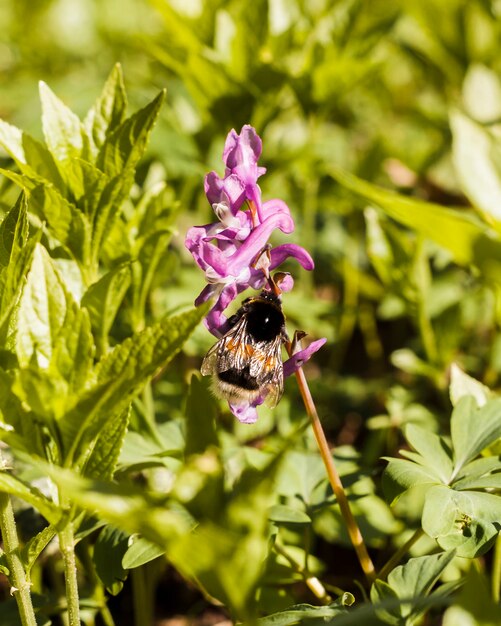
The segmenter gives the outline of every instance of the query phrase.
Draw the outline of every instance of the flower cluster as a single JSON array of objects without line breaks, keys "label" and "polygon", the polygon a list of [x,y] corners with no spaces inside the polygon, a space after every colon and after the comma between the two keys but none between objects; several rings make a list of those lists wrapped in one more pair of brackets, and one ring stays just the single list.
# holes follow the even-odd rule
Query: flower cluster
[{"label": "flower cluster", "polygon": [[[215,302],[204,322],[211,333],[220,339],[229,329],[229,322],[224,312],[230,304],[240,293],[249,288],[260,290],[267,287],[269,273],[291,257],[296,259],[305,270],[312,270],[315,264],[307,251],[299,245],[290,243],[271,248],[267,242],[276,228],[289,235],[294,229],[294,223],[288,207],[282,200],[274,199],[262,202],[260,188],[256,180],[267,170],[257,165],[262,149],[262,143],[254,128],[246,124],[238,135],[233,129],[227,137],[222,158],[226,166],[224,178],[219,177],[215,171],[206,175],[204,187],[207,198],[213,209],[218,221],[205,225],[190,228],[186,237],[185,244],[199,266],[204,272],[207,284],[195,301],[196,306],[213,298]],[[284,363],[284,376],[290,375],[323,344],[325,339],[314,342]],[[293,278],[288,274],[281,273],[277,279],[281,293],[293,288]],[[258,261],[262,256],[263,250],[267,251],[266,271]]]}]

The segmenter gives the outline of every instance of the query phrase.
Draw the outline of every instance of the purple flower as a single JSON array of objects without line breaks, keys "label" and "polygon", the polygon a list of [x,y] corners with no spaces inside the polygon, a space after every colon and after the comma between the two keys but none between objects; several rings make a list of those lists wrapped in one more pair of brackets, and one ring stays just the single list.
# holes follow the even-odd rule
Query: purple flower
[{"label": "purple flower", "polygon": [[[290,291],[294,282],[290,275],[282,273],[275,283],[269,274],[289,258],[295,258],[304,269],[313,270],[314,264],[307,250],[296,244],[283,244],[273,248],[268,244],[270,236],[277,229],[286,234],[293,233],[294,223],[287,204],[277,198],[262,203],[260,188],[256,181],[267,169],[257,166],[262,149],[262,143],[254,128],[246,124],[238,135],[234,129],[227,136],[223,153],[223,159],[226,167],[224,178],[219,177],[216,172],[211,172],[205,177],[204,187],[207,198],[218,220],[203,226],[192,227],[187,233],[185,244],[200,268],[204,271],[207,284],[195,301],[196,306],[213,298],[214,303],[205,320],[208,330],[219,339],[232,327],[224,312],[237,296],[250,287],[259,291],[271,284],[280,292]],[[266,396],[259,396],[255,400],[236,405],[230,403],[230,408],[239,420],[246,423],[253,423],[257,418],[256,407],[264,402]],[[326,340],[319,340],[284,362],[284,375],[288,376],[300,367]],[[263,251],[266,251],[266,262],[263,266]]]}]

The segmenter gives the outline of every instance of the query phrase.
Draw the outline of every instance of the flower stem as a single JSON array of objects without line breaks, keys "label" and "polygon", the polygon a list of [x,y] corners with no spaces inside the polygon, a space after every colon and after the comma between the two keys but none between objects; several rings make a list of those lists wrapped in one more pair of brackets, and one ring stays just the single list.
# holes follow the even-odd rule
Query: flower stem
[{"label": "flower stem", "polygon": [[65,578],[67,607],[69,626],[80,626],[80,619],[79,598],[76,563],[74,544],[74,538],[73,523],[69,520],[58,534],[63,559]]},{"label": "flower stem", "polygon": [[310,418],[313,430],[329,480],[336,498],[350,538],[365,576],[368,583],[372,583],[375,578],[375,569],[367,550],[357,523],[351,511],[350,506],[328,444],[310,391],[302,368],[299,368],[295,373],[306,410]]},{"label": "flower stem", "polygon": [[377,575],[378,579],[384,580],[387,576],[400,561],[409,550],[424,534],[423,528],[418,528],[405,544],[402,545],[381,569]]},{"label": "flower stem", "polygon": [[11,500],[9,495],[4,493],[0,493],[0,526],[5,552],[5,556],[9,570],[9,580],[11,584],[11,593],[15,598],[17,603],[20,619],[23,626],[37,626],[36,620],[32,603],[30,591],[30,583],[27,578],[19,553],[19,543]]}]

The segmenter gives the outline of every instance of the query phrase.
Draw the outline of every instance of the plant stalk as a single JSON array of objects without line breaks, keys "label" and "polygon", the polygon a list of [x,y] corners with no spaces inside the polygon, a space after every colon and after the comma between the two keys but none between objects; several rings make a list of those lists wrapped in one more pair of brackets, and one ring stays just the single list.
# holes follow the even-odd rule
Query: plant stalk
[{"label": "plant stalk", "polygon": [[69,626],[80,626],[80,618],[79,597],[77,575],[74,540],[73,521],[68,521],[66,525],[58,534],[63,559],[65,579],[66,591],[67,609]]},{"label": "plant stalk", "polygon": [[11,584],[11,593],[15,598],[17,603],[20,619],[23,626],[37,626],[36,620],[31,597],[30,588],[31,584],[27,578],[19,553],[19,543],[14,515],[11,500],[9,495],[5,493],[0,493],[0,526],[4,547],[5,555],[9,571],[9,580]]},{"label": "plant stalk", "polygon": [[307,413],[310,418],[313,430],[329,480],[336,498],[350,538],[367,581],[370,585],[375,579],[375,569],[366,547],[358,525],[351,511],[346,494],[336,467],[312,397],[303,371],[300,367],[295,374]]},{"label": "plant stalk", "polygon": [[400,561],[410,549],[424,534],[423,528],[418,528],[405,544],[402,545],[381,569],[377,575],[378,579],[384,580],[387,576]]},{"label": "plant stalk", "polygon": [[495,545],[494,551],[494,555],[492,569],[492,596],[495,603],[498,604],[500,600],[501,582],[501,535],[498,535]]}]

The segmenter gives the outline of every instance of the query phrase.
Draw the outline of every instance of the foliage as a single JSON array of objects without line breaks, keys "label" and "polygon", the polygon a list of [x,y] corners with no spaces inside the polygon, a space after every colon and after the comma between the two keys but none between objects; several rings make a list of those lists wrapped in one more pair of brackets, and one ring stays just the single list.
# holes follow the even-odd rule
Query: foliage
[{"label": "foliage", "polygon": [[[499,2],[479,0],[400,2],[240,0],[193,2],[158,0],[9,2],[1,6],[0,157],[0,426],[4,467],[0,473],[0,521],[4,544],[0,567],[12,588],[24,580],[39,624],[57,623],[77,605],[84,624],[133,623],[121,611],[121,599],[133,594],[136,625],[171,616],[211,610],[247,624],[445,624],[498,624],[501,574],[500,511],[500,303],[501,223]],[[188,227],[211,221],[201,182],[205,171],[218,169],[225,133],[251,123],[263,138],[266,173],[262,196],[284,198],[298,223],[297,241],[315,257],[315,276],[295,275],[296,288],[283,299],[290,335],[295,327],[330,340],[306,371],[351,506],[379,573],[374,583],[364,582],[293,381],[275,411],[264,410],[255,426],[236,425],[196,371],[212,340],[199,324],[206,310],[191,307],[202,283],[181,243]],[[19,624],[12,598],[0,604],[0,623]],[[20,548],[10,543],[9,506],[14,505]],[[154,589],[183,589],[154,603]],[[33,89],[39,79],[42,123]]]}]

